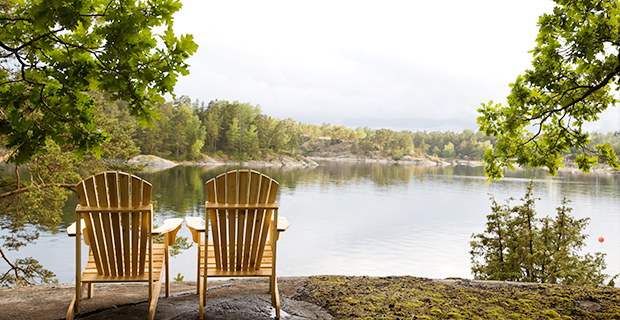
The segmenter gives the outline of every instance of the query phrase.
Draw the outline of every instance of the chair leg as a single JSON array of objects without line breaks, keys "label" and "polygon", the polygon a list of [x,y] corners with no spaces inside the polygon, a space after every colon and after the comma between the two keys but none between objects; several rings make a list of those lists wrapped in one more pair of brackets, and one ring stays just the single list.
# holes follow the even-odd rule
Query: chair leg
[{"label": "chair leg", "polygon": [[159,278],[153,287],[153,292],[151,295],[152,299],[149,302],[149,320],[153,320],[155,312],[157,303],[159,298],[161,288],[163,277],[160,273]]},{"label": "chair leg", "polygon": [[201,277],[200,272],[201,262],[200,264],[201,256],[201,248],[205,247],[204,246],[204,243],[200,243],[197,250],[198,254],[197,265],[198,263],[197,270],[197,293],[200,293],[200,281]]},{"label": "chair leg", "polygon": [[277,284],[276,277],[270,277],[270,287],[271,291],[272,303],[273,306],[276,310],[276,318],[279,319],[281,314],[280,309],[279,292]]},{"label": "chair leg", "polygon": [[94,293],[94,286],[93,288],[94,284],[92,283],[88,283],[88,298],[91,299],[93,297]]},{"label": "chair leg", "polygon": [[204,307],[206,303],[206,295],[204,291],[202,290],[206,291],[204,287],[204,283],[202,277],[199,276],[198,281],[198,293],[200,302],[199,303],[200,307],[199,308],[199,319],[203,319],[204,314]]},{"label": "chair leg", "polygon": [[[74,318],[75,314],[79,312],[80,304],[79,306],[79,301],[81,298],[86,287],[85,283],[81,283],[80,285],[80,289],[75,292],[67,313],[66,318],[67,320],[71,320]],[[89,288],[91,288],[93,283],[89,283]],[[79,295],[78,297],[78,293],[79,291]]]},{"label": "chair leg", "polygon": [[204,287],[203,295],[204,297],[204,304],[206,307],[207,297],[207,293],[208,287],[207,283],[207,279],[206,277],[203,285]]},{"label": "chair leg", "polygon": [[[168,246],[166,243],[165,267],[165,278],[166,276],[165,283],[166,281],[165,290],[165,297],[168,298],[170,294],[170,286],[169,267],[169,257]],[[167,233],[166,236],[167,238]]]},{"label": "chair leg", "polygon": [[66,320],[73,320],[76,312],[76,306],[77,296],[74,292],[74,295],[66,315]]}]

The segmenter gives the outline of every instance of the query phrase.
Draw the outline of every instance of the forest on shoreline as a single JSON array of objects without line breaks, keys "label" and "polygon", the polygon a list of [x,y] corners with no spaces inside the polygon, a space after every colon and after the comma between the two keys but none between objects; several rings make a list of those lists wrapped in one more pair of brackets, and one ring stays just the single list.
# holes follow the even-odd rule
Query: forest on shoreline
[{"label": "forest on shoreline", "polygon": [[[150,127],[141,127],[128,112],[123,102],[109,102],[101,95],[94,95],[95,100],[108,125],[104,127],[113,141],[126,140],[122,147],[103,155],[120,160],[126,160],[138,154],[149,154],[176,161],[199,161],[207,157],[238,161],[259,160],[275,155],[304,156],[315,156],[321,147],[346,142],[350,147],[350,154],[357,157],[382,157],[398,160],[404,156],[430,156],[447,159],[483,160],[485,151],[494,146],[495,138],[467,128],[461,132],[394,131],[390,129],[374,129],[367,127],[349,128],[328,123],[320,125],[302,123],[290,118],[281,120],[262,113],[260,106],[246,103],[213,100],[207,103],[181,96],[177,100],[157,105],[160,116],[153,121]],[[592,144],[608,142],[616,152],[620,152],[620,134],[612,133],[591,133]],[[575,149],[570,154],[579,154]]]}]

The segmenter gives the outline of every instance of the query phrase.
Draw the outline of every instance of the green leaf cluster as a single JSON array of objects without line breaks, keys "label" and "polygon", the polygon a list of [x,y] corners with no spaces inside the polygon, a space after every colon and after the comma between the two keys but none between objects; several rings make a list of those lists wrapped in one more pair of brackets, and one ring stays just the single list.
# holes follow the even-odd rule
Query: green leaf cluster
[{"label": "green leaf cluster", "polygon": [[[0,12],[0,132],[7,147],[14,152],[10,159],[17,164],[27,163],[43,150],[49,138],[61,146],[70,145],[79,156],[92,149],[98,155],[102,145],[110,136],[96,126],[94,102],[88,91],[105,92],[111,100],[127,101],[129,113],[137,118],[140,124],[149,124],[157,115],[155,104],[164,101],[162,94],[171,93],[178,76],[188,74],[188,66],[184,61],[198,49],[191,35],[176,37],[172,29],[172,15],[182,7],[178,0],[112,0],[3,0]],[[163,34],[153,33],[155,28],[163,28]]]},{"label": "green leaf cluster", "polygon": [[582,149],[583,155],[576,161],[580,169],[587,173],[599,157],[614,169],[620,169],[615,153],[609,145],[598,145],[593,149],[589,147],[589,134],[583,130],[583,123],[599,120],[599,114],[619,101],[612,92],[612,88],[617,88],[620,71],[620,27],[618,23],[619,4],[616,0],[591,1],[587,0],[555,0],[557,5],[552,13],[542,15],[538,21],[539,30],[537,45],[531,52],[533,56],[532,69],[517,77],[516,81],[510,85],[512,93],[507,97],[508,107],[490,102],[477,110],[481,114],[477,119],[480,130],[498,139],[493,151],[484,156],[488,166],[486,172],[491,179],[500,179],[503,175],[502,167],[513,168],[513,165],[548,168],[551,174],[555,174],[562,165],[563,154],[573,149]]},{"label": "green leaf cluster", "polygon": [[607,276],[601,272],[605,269],[604,254],[600,253],[579,255],[587,235],[581,234],[589,222],[589,218],[577,219],[570,215],[572,209],[566,205],[571,201],[564,198],[554,217],[536,218],[533,181],[528,187],[520,205],[511,206],[512,197],[503,205],[498,204],[492,195],[491,213],[487,217],[486,229],[483,233],[471,235],[473,239],[470,243],[471,252],[472,273],[476,279],[534,282],[570,285],[602,285]]}]

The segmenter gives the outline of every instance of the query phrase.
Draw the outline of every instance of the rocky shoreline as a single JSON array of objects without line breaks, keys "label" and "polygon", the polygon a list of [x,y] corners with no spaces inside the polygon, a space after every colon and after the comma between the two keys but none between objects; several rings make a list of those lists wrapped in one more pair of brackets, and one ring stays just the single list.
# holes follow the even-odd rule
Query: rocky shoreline
[{"label": "rocky shoreline", "polygon": [[[194,166],[228,166],[259,167],[306,167],[310,168],[318,166],[320,161],[348,162],[349,163],[371,163],[394,164],[405,166],[464,166],[477,167],[486,165],[482,162],[459,159],[449,160],[427,156],[404,156],[397,160],[389,158],[374,156],[362,157],[350,155],[316,156],[298,156],[294,157],[283,155],[270,157],[260,161],[253,160],[240,162],[224,158],[217,158],[207,157],[200,161],[187,161],[175,162],[151,155],[139,155],[127,161],[127,163],[145,165],[143,170],[147,172],[153,172],[168,169],[179,165]],[[557,169],[559,172],[572,173],[581,173],[574,162],[564,162],[565,167]],[[608,166],[602,165],[596,167],[591,170],[592,173],[604,173],[611,174],[617,172]],[[516,165],[515,165],[516,170],[523,170]]]},{"label": "rocky shoreline", "polygon": [[128,164],[141,164],[146,165],[144,170],[148,172],[163,170],[180,165],[205,166],[235,166],[258,167],[314,167],[319,166],[318,161],[331,161],[346,162],[369,163],[378,163],[423,166],[453,166],[462,165],[475,167],[484,165],[479,161],[457,160],[445,161],[441,159],[428,157],[419,157],[405,156],[398,160],[382,157],[357,157],[349,155],[343,156],[337,156],[305,157],[301,156],[293,157],[283,155],[270,157],[264,160],[259,161],[253,160],[240,162],[227,159],[219,159],[208,157],[200,161],[187,161],[175,162],[151,155],[140,155],[128,160]]},{"label": "rocky shoreline", "polygon": [[478,161],[461,160],[461,159],[449,161],[431,157],[422,157],[404,156],[398,160],[382,157],[357,157],[348,155],[346,156],[337,156],[329,157],[331,156],[315,157],[310,156],[306,158],[316,161],[338,161],[349,162],[372,163],[380,163],[404,165],[427,166],[453,166],[462,165],[475,167],[484,165],[482,162]]},{"label": "rocky shoreline", "polygon": [[240,162],[227,159],[217,159],[208,157],[200,161],[191,162],[185,161],[178,163],[181,165],[210,166],[220,166],[224,165],[229,166],[235,166],[235,165],[251,167],[314,167],[319,165],[318,163],[308,158],[300,156],[296,158],[288,156],[282,155],[280,156],[270,157],[264,160],[259,161],[253,160]]}]

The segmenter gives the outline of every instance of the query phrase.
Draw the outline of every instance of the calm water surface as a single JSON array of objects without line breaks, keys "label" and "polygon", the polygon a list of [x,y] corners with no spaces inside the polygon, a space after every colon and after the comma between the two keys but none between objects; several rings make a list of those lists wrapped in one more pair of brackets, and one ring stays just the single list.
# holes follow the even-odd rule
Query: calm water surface
[{"label": "calm water surface", "polygon": [[[432,278],[460,277],[472,278],[470,271],[469,243],[472,233],[481,233],[485,228],[486,217],[490,212],[489,192],[500,202],[510,197],[521,198],[532,176],[535,180],[534,196],[541,198],[536,205],[538,216],[553,215],[563,196],[570,198],[574,217],[590,217],[591,221],[585,232],[590,235],[585,252],[603,252],[607,254],[608,274],[620,274],[620,175],[602,174],[561,173],[554,178],[541,171],[508,172],[508,177],[493,183],[487,182],[482,167],[426,167],[374,164],[323,162],[317,168],[258,168],[281,183],[279,198],[280,214],[289,220],[291,228],[282,235],[278,244],[278,275],[285,276],[328,274],[385,276],[390,275],[411,275]],[[179,166],[165,171],[138,174],[152,183],[155,202],[156,224],[167,218],[204,215],[205,181],[231,168]],[[9,252],[10,257],[32,256],[56,274],[61,283],[74,283],[74,238],[59,234],[42,234],[38,242],[16,252]],[[196,245],[171,260],[171,274],[181,273],[188,280],[196,280]],[[76,199],[71,199],[67,205],[63,226],[73,223]],[[184,227],[179,235],[191,238],[188,228]],[[601,245],[596,239],[602,234],[606,241]]]}]

